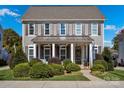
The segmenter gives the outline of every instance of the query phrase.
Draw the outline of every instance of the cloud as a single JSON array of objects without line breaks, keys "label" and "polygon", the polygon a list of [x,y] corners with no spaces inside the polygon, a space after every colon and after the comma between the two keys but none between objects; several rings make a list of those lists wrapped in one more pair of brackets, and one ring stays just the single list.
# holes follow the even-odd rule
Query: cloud
[{"label": "cloud", "polygon": [[21,23],[21,19],[20,18],[16,18],[15,21],[19,23]]},{"label": "cloud", "polygon": [[115,30],[113,31],[117,30],[117,29],[116,25],[106,25],[104,29],[107,30]]},{"label": "cloud", "polygon": [[15,12],[10,10],[11,9],[4,8],[2,9],[0,9],[0,16],[3,16],[7,15],[15,17],[17,17],[21,15]]}]

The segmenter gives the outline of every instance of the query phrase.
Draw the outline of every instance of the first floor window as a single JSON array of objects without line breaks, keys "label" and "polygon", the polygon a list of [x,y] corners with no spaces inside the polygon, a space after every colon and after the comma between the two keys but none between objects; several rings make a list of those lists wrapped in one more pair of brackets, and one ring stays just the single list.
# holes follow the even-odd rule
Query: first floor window
[{"label": "first floor window", "polygon": [[29,24],[29,30],[28,34],[30,35],[34,35],[35,27],[35,25],[33,24]]},{"label": "first floor window", "polygon": [[29,46],[29,50],[28,48],[29,52],[28,50],[29,54],[28,52],[29,61],[30,60],[34,58],[34,47],[33,46]]},{"label": "first floor window", "polygon": [[60,59],[62,60],[66,59],[66,47],[64,46],[60,46]]},{"label": "first floor window", "polygon": [[96,36],[98,35],[98,24],[91,24],[91,35]]},{"label": "first floor window", "polygon": [[77,35],[81,35],[82,33],[82,25],[80,24],[76,24],[75,27],[75,34]]},{"label": "first floor window", "polygon": [[93,48],[94,55],[94,59],[96,59],[96,54],[98,54],[98,46],[96,44]]},{"label": "first floor window", "polygon": [[60,23],[60,35],[65,35],[66,33],[66,26],[63,22],[61,25]]}]

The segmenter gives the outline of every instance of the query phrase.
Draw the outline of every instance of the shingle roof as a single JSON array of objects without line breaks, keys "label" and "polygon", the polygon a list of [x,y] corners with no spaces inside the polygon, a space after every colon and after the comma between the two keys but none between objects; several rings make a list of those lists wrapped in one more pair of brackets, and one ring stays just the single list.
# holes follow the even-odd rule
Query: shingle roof
[{"label": "shingle roof", "polygon": [[104,20],[104,16],[102,14],[97,8],[96,6],[31,6],[27,11],[22,18],[22,21],[32,21],[36,20],[34,21],[47,20],[63,20],[61,19],[68,20],[85,20],[89,19],[90,21],[90,19],[95,20]]},{"label": "shingle roof", "polygon": [[88,36],[68,36],[64,37],[60,36],[38,36],[34,38],[31,40],[35,43],[90,43],[94,40]]}]

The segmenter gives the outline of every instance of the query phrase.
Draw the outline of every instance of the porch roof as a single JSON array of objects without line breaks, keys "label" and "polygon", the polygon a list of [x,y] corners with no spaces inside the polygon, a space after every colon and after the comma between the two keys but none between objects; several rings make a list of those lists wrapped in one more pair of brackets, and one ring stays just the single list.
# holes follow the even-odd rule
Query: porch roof
[{"label": "porch roof", "polygon": [[31,40],[35,43],[90,43],[94,40],[90,37],[88,36],[38,36],[34,38]]}]

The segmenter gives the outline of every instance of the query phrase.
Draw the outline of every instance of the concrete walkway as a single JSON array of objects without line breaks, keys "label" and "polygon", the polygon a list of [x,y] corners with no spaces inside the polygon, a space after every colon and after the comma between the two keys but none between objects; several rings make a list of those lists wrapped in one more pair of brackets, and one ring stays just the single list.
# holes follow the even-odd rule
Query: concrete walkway
[{"label": "concrete walkway", "polygon": [[4,67],[0,67],[0,70],[4,70],[9,69],[9,66],[2,66]]},{"label": "concrete walkway", "polygon": [[90,71],[91,72],[90,70],[82,70],[83,75],[89,79],[89,80],[94,81],[105,81],[105,80],[98,78],[92,75],[91,75]]},{"label": "concrete walkway", "polygon": [[0,88],[124,88],[124,81],[0,81]]},{"label": "concrete walkway", "polygon": [[124,70],[124,67],[116,67],[113,69],[120,70]]}]

